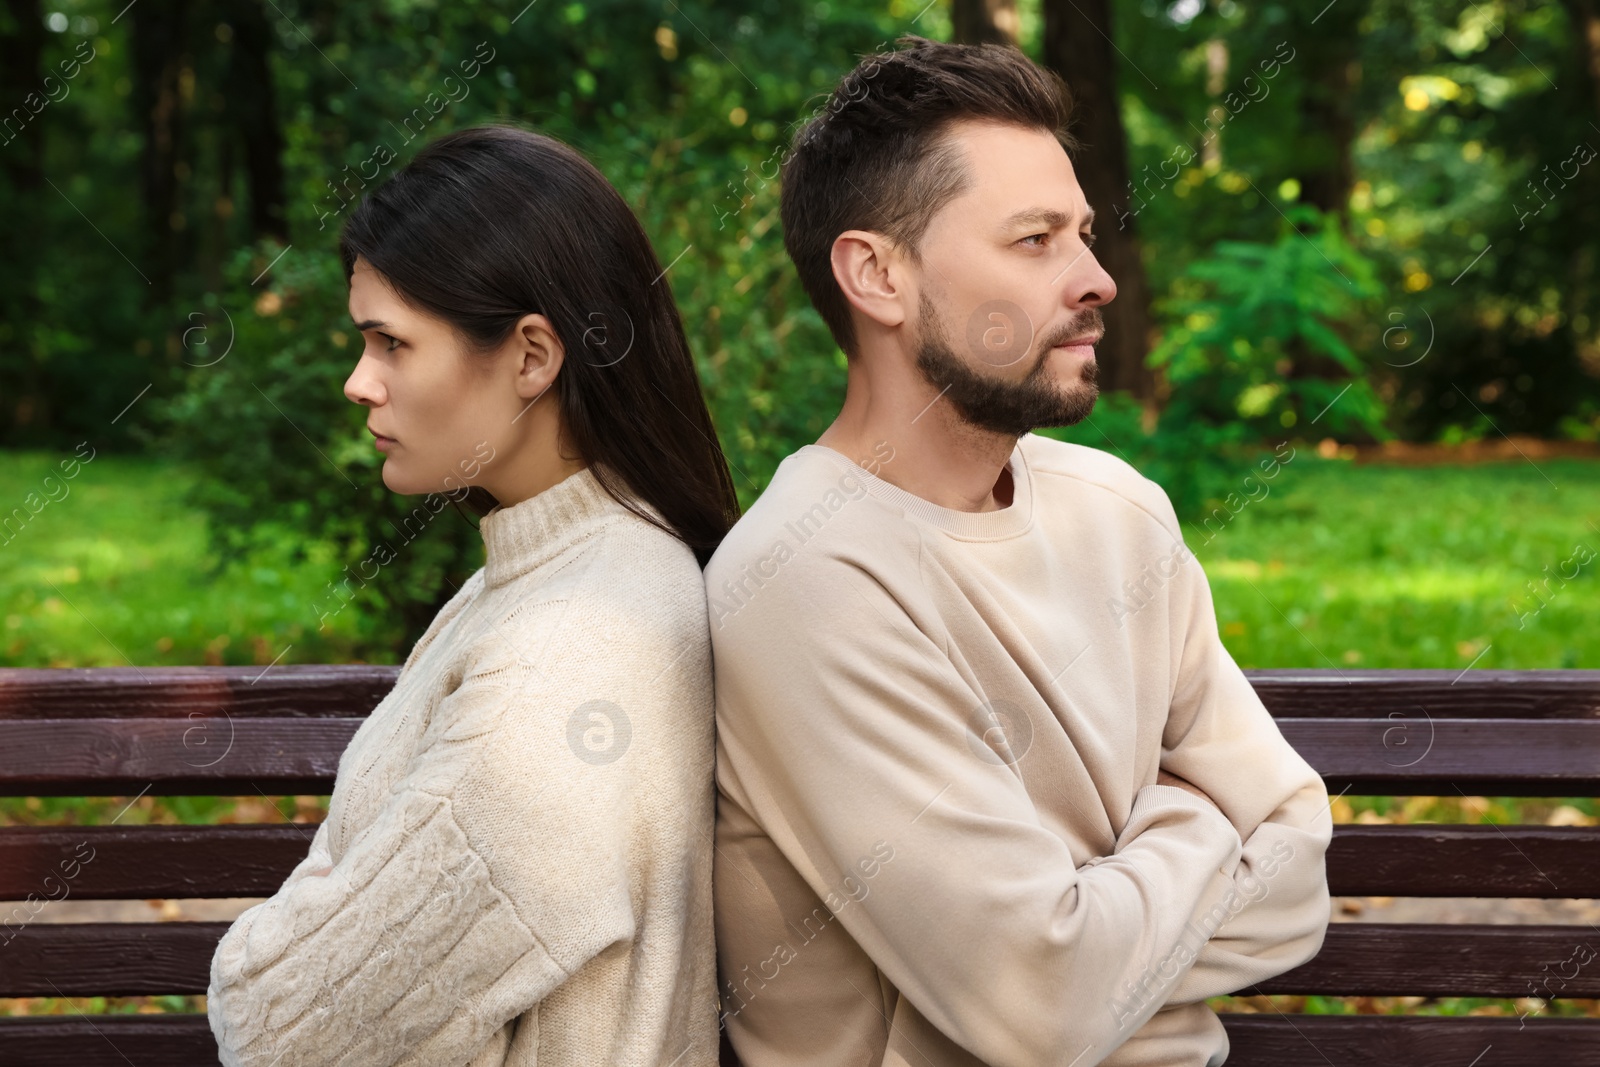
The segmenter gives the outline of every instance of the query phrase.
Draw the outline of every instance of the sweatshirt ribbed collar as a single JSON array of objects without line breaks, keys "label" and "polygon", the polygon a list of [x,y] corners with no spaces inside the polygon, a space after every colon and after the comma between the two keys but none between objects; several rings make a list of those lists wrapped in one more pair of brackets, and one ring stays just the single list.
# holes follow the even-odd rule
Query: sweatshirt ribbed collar
[{"label": "sweatshirt ribbed collar", "polygon": [[597,527],[629,511],[603,489],[590,465],[536,495],[511,506],[497,506],[482,517],[479,526],[486,547],[485,585],[490,588],[502,586],[552,559],[572,545],[591,536]]}]

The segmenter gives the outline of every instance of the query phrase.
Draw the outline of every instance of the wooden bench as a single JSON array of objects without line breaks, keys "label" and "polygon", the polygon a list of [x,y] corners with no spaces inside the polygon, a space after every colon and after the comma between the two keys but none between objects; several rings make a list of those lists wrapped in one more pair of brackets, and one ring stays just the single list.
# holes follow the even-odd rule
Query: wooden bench
[{"label": "wooden bench", "polygon": [[[278,795],[330,793],[339,755],[364,716],[394,683],[394,667],[308,666],[301,667],[0,670],[0,796]],[[1246,672],[1288,738],[1324,776],[1333,795],[1600,796],[1600,671],[1495,672],[1266,670]],[[0,829],[0,900],[27,901],[269,896],[306,852],[313,826],[282,825],[14,827]],[[1600,930],[1585,926],[1334,923],[1318,958],[1245,993],[1521,997],[1545,993],[1600,998],[1600,957],[1575,963],[1580,945],[1600,950]],[[1337,826],[1327,866],[1337,896],[1600,898],[1600,828],[1525,826]],[[1223,1016],[1233,1044],[1231,1067],[1315,1067],[1376,1064],[1480,1067],[1600,1065],[1600,1020],[1534,1017],[1314,1016],[1267,1013]],[[0,997],[204,994],[211,955],[227,924],[203,922],[48,924],[30,920],[34,903],[0,916]],[[218,1062],[206,1019],[201,1015],[0,1017],[0,1066],[183,1067]]]}]

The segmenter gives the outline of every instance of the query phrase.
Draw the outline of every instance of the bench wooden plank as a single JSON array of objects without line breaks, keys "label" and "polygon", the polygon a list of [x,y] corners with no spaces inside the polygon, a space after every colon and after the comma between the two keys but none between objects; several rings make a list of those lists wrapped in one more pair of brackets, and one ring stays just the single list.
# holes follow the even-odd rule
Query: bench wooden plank
[{"label": "bench wooden plank", "polygon": [[1426,718],[1507,718],[1526,719],[1577,718],[1600,719],[1600,669],[1504,670],[1294,669],[1252,669],[1243,672],[1267,708],[1278,718],[1387,718],[1392,714],[1414,720]]},{"label": "bench wooden plank", "polygon": [[[0,827],[0,900],[111,899],[193,898],[271,895],[306,854],[317,823],[190,826]],[[1414,825],[1410,826],[1337,825],[1327,859],[1330,891],[1337,896],[1600,898],[1600,827]],[[8,910],[0,905],[0,923]]]},{"label": "bench wooden plank", "polygon": [[1600,932],[1589,926],[1339,923],[1330,924],[1321,952],[1310,962],[1243,992],[1337,995],[1347,996],[1388,995],[1518,997],[1600,997]]},{"label": "bench wooden plank", "polygon": [[[194,826],[0,827],[0,901],[38,901],[271,896],[305,856],[319,824],[282,824]],[[0,904],[0,937],[8,921],[14,926],[30,912],[27,904]]]},{"label": "bench wooden plank", "polygon": [[1380,1016],[1285,1015],[1226,1013],[1220,1015],[1232,1045],[1226,1067],[1355,1067],[1359,1065],[1403,1065],[1421,1067],[1600,1067],[1600,1020],[1559,1018]]},{"label": "bench wooden plank", "polygon": [[206,717],[365,717],[393,687],[400,670],[394,665],[284,665],[267,668],[231,666],[204,667],[0,668],[0,719],[30,719],[157,717],[169,718]]},{"label": "bench wooden plank", "polygon": [[[353,664],[256,667],[0,668],[0,718],[184,717],[188,714],[349,717],[366,715],[393,686],[398,666]],[[1600,670],[1491,670],[1305,669],[1251,669],[1243,672],[1273,715],[1288,718],[1386,718],[1392,713],[1413,717],[1553,719],[1558,718],[1600,719]]]},{"label": "bench wooden plank", "polygon": [[[340,754],[363,720],[354,718],[146,718],[0,719],[0,795],[130,795],[147,790],[158,795],[331,793]],[[1331,792],[1385,795],[1505,795],[1558,796],[1600,795],[1600,720],[1435,719],[1430,721],[1281,719],[1284,737],[1323,775]]]},{"label": "bench wooden plank", "polygon": [[157,795],[330,794],[341,753],[364,719],[307,717],[303,718],[108,719],[0,720],[0,795],[77,796],[135,795],[145,790]]},{"label": "bench wooden plank", "polygon": [[0,1017],[0,1063],[7,1067],[164,1067],[220,1067],[218,1049],[205,1015],[194,1013],[183,1014],[30,1016]]},{"label": "bench wooden plank", "polygon": [[1600,720],[1554,719],[1529,721],[1497,718],[1458,719],[1413,717],[1406,719],[1278,719],[1278,724],[1286,740],[1322,775],[1330,791],[1366,795],[1443,795],[1592,796],[1600,794]]},{"label": "bench wooden plank", "polygon": [[33,924],[14,931],[0,931],[0,997],[192,994],[204,994],[209,982],[209,963],[230,922],[159,922],[155,923],[113,923]]},{"label": "bench wooden plank", "polygon": [[1569,827],[1465,825],[1336,825],[1327,857],[1327,874],[1331,893],[1339,896],[1600,898],[1600,827]]},{"label": "bench wooden plank", "polygon": [[[1574,926],[1334,923],[1329,927],[1322,951],[1311,962],[1241,993],[1524,997],[1529,996],[1600,997],[1600,958],[1572,964],[1580,945],[1600,951],[1600,936],[1590,927]],[[0,941],[0,996],[179,994],[204,993],[208,980],[210,959],[227,922],[32,924]]]},{"label": "bench wooden plank", "polygon": [[[1227,1067],[1324,1067],[1328,1065],[1407,1064],[1416,1067],[1467,1067],[1481,1056],[1480,1067],[1600,1067],[1600,1021],[1576,1019],[1465,1017],[1398,1017],[1287,1015],[1225,1013],[1220,1015],[1231,1044]],[[217,1067],[219,1061],[207,1018],[199,1014],[96,1016],[0,1017],[0,1043],[8,1067],[126,1067],[129,1062],[167,1067]]]}]

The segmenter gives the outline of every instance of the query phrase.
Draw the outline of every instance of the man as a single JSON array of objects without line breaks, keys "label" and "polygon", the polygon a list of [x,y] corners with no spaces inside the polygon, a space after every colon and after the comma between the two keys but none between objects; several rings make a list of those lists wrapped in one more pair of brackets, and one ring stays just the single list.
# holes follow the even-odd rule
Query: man
[{"label": "man", "polygon": [[1217,1065],[1227,1055],[1226,1033],[1205,1001],[1293,968],[1318,952],[1330,911],[1322,858],[1332,830],[1322,781],[1288,745],[1220,640],[1208,584],[1163,490],[1113,455],[1031,434],[1088,417],[1098,393],[1093,348],[1115,286],[1090,253],[1092,213],[1073,174],[1065,86],[1014,50],[903,39],[900,50],[864,60],[800,134],[782,172],[785,243],[811,298],[849,359],[845,404],[826,433],[782,462],[769,488],[725,540],[707,569],[716,675],[719,805],[714,883],[724,1025],[744,1066]]}]

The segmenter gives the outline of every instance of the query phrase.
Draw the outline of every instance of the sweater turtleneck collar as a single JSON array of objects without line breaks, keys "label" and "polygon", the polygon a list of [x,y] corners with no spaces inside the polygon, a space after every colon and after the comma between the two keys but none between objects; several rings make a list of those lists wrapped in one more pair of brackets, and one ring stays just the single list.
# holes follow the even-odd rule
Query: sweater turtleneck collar
[{"label": "sweater turtleneck collar", "polygon": [[531,571],[592,534],[596,527],[610,519],[631,513],[601,486],[590,465],[530,498],[507,507],[501,504],[481,517],[479,527],[486,547],[485,584],[490,588],[501,586]]}]

